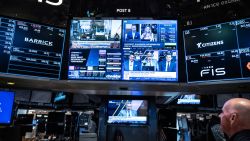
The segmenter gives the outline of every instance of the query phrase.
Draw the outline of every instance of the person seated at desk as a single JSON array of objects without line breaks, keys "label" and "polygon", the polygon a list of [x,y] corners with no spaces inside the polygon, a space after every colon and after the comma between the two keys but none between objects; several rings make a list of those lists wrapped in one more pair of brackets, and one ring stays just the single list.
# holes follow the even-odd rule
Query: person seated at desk
[{"label": "person seated at desk", "polygon": [[125,61],[123,65],[124,65],[124,71],[140,71],[141,65],[139,61],[135,61],[135,55],[134,54],[130,54],[129,59]]},{"label": "person seated at desk", "polygon": [[146,26],[144,29],[144,31],[142,35],[141,36],[141,40],[144,41],[154,41],[154,35],[153,34],[150,26]]},{"label": "person seated at desk", "polygon": [[145,59],[142,61],[142,71],[158,71],[159,67],[158,66],[158,61],[157,60],[152,58],[153,56],[151,52],[148,52]]},{"label": "person seated at desk", "polygon": [[176,64],[173,60],[172,62],[172,55],[170,54],[168,54],[164,57],[166,58],[162,60],[159,64],[159,69],[160,71],[171,72],[176,72]]},{"label": "person seated at desk", "polygon": [[132,109],[132,104],[130,103],[126,103],[126,108],[121,110],[119,114],[117,115],[120,116],[124,116],[128,117],[137,116],[137,111]]},{"label": "person seated at desk", "polygon": [[133,24],[131,27],[131,31],[129,31],[126,35],[126,39],[127,41],[132,40],[140,40],[140,34],[141,33],[137,32],[137,28],[136,25]]}]

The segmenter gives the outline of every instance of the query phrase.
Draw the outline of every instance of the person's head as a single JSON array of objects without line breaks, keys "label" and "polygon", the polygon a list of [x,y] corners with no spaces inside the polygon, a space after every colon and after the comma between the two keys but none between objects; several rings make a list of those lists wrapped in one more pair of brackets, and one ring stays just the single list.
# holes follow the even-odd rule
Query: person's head
[{"label": "person's head", "polygon": [[132,110],[132,104],[130,103],[126,103],[126,109],[128,110]]},{"label": "person's head", "polygon": [[223,105],[222,112],[219,116],[221,121],[221,127],[222,131],[230,137],[234,135],[236,133],[242,130],[246,129],[250,129],[250,100],[242,98],[234,98],[229,100]]},{"label": "person's head", "polygon": [[135,55],[134,54],[130,54],[129,59],[130,61],[134,61],[135,57]]},{"label": "person's head", "polygon": [[172,55],[171,54],[167,54],[166,57],[166,61],[169,62],[172,60]]},{"label": "person's head", "polygon": [[148,26],[146,26],[144,30],[146,30],[143,32],[147,33],[151,33],[151,28]]},{"label": "person's head", "polygon": [[135,27],[137,26],[133,24],[131,28],[132,32],[136,32],[137,27]]},{"label": "person's head", "polygon": [[146,56],[147,60],[152,60],[152,53],[150,52],[148,52]]}]

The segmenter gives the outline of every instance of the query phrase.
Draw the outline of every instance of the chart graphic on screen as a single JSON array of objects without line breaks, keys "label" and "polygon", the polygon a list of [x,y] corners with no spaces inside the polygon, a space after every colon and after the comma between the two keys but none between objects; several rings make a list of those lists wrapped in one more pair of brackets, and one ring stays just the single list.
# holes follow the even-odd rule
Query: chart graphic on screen
[{"label": "chart graphic on screen", "polygon": [[62,29],[32,23],[11,19],[0,17],[0,57],[2,61],[0,63],[0,72],[5,73],[21,75],[26,75],[40,77],[44,77],[56,79],[59,79],[60,75],[61,66],[62,58],[62,53],[64,45],[64,40],[66,32]]}]

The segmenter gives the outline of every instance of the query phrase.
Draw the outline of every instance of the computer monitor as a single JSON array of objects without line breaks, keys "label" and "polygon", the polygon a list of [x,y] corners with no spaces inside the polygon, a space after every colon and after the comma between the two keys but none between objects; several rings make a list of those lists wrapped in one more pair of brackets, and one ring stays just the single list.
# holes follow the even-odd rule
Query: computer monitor
[{"label": "computer monitor", "polygon": [[7,125],[11,124],[12,120],[12,113],[14,101],[14,98],[15,96],[13,92],[5,91],[0,91],[0,125]]},{"label": "computer monitor", "polygon": [[148,118],[148,101],[146,100],[110,100],[108,101],[107,110],[108,119],[107,123],[112,124],[147,124]]}]

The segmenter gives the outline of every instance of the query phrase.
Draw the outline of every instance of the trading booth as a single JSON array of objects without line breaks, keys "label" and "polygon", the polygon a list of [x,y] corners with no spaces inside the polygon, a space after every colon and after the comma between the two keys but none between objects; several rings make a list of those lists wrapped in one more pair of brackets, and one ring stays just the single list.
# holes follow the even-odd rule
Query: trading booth
[{"label": "trading booth", "polygon": [[221,131],[219,115],[225,102],[233,98],[241,98],[250,99],[250,16],[249,1],[245,0],[154,0],[28,0],[0,0],[0,141],[202,141],[225,141],[229,138]]}]

